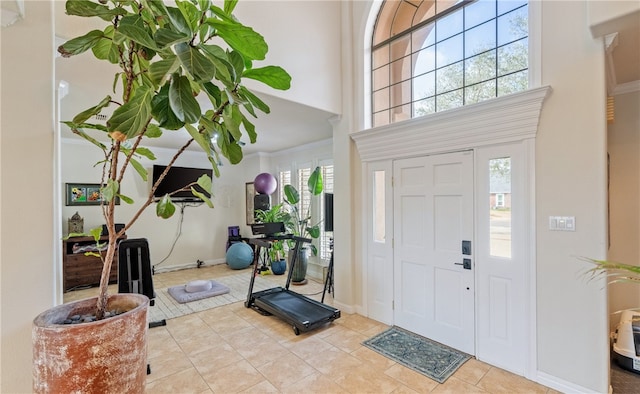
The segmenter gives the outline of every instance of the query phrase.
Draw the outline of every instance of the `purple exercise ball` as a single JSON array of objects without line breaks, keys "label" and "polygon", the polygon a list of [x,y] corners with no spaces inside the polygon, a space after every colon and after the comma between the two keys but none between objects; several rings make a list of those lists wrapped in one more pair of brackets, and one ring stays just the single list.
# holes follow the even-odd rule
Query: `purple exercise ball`
[{"label": "purple exercise ball", "polygon": [[277,180],[272,174],[268,173],[261,173],[255,177],[254,181],[254,185],[255,191],[259,194],[265,194],[270,195],[276,191],[277,185]]}]

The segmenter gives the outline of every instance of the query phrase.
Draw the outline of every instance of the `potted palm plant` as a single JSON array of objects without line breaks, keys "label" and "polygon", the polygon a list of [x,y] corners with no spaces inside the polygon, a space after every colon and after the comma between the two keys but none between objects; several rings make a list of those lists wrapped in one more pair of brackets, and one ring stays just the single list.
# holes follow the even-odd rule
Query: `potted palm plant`
[{"label": "potted palm plant", "polygon": [[[294,186],[290,185],[285,185],[283,190],[285,195],[284,201],[290,212],[291,218],[287,223],[287,229],[297,236],[315,239],[319,238],[320,234],[320,222],[312,224],[312,207],[313,197],[320,195],[323,191],[323,182],[321,168],[317,166],[310,176],[307,182],[307,189],[311,196],[311,200],[305,208],[302,203],[300,194]],[[293,268],[292,279],[292,283],[297,284],[302,284],[306,283],[306,275],[308,264],[308,250],[306,246],[299,249],[299,255],[296,260],[296,264]],[[310,243],[308,247],[315,257],[317,254],[317,246]],[[291,261],[291,255],[289,260]]]},{"label": "potted palm plant", "polygon": [[[612,336],[612,358],[622,367],[636,373],[640,373],[640,354],[638,354],[638,348],[640,345],[640,338],[638,334],[638,328],[640,325],[640,317],[639,308],[617,311],[616,314],[620,314],[620,320]],[[587,262],[595,265],[586,272],[592,277],[598,277],[602,275],[606,276],[610,284],[617,283],[632,283],[640,285],[640,266],[621,263],[613,261],[584,258]]]},{"label": "potted palm plant", "polygon": [[[169,5],[157,0],[68,0],[65,5],[67,15],[101,19],[106,23],[102,30],[92,30],[61,45],[57,51],[65,58],[91,51],[95,58],[119,66],[117,74],[105,77],[114,81],[114,88],[100,102],[76,115],[71,121],[64,122],[71,130],[101,152],[103,157],[98,163],[102,169],[102,212],[108,233],[105,252],[97,254],[103,263],[98,297],[52,308],[33,319],[33,392],[143,392],[146,372],[147,298],[139,294],[108,295],[108,283],[118,239],[135,223],[145,209],[154,203],[153,192],[180,155],[194,142],[205,152],[215,175],[219,176],[218,163],[222,154],[232,165],[242,161],[241,135],[247,135],[251,143],[255,142],[257,134],[249,116],[256,117],[257,110],[267,114],[270,107],[242,84],[245,78],[256,80],[276,89],[289,89],[290,77],[282,68],[275,66],[254,67],[254,62],[264,60],[268,47],[263,37],[232,15],[238,0],[225,0],[221,8],[209,0],[190,1],[178,0]],[[156,159],[144,142],[184,128],[189,135],[188,142],[177,148],[165,171],[152,186],[149,194],[123,228],[115,229],[116,198],[130,204],[135,202],[119,189],[124,176],[139,176],[146,182],[148,174],[140,159]],[[155,204],[158,217],[168,218],[176,211],[170,194],[187,189],[212,207],[210,199],[197,186],[210,194],[212,181],[207,175],[166,195]],[[69,316],[91,312],[93,322],[66,325],[61,323]],[[105,123],[97,122],[94,117],[109,105],[117,107]],[[96,230],[91,233],[99,242],[101,230]]]}]

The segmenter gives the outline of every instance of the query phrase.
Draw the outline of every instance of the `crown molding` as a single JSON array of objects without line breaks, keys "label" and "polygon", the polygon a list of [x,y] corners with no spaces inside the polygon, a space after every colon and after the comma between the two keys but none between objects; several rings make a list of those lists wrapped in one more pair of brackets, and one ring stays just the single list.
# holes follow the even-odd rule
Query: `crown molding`
[{"label": "crown molding", "polygon": [[464,150],[499,143],[513,142],[535,137],[543,101],[551,92],[551,87],[545,86],[454,109],[375,128],[354,132],[349,135],[355,142],[363,162],[417,156],[443,152]]},{"label": "crown molding", "polygon": [[615,86],[612,93],[613,96],[625,94],[629,93],[638,92],[640,91],[640,80],[636,80],[636,81],[629,82]]}]

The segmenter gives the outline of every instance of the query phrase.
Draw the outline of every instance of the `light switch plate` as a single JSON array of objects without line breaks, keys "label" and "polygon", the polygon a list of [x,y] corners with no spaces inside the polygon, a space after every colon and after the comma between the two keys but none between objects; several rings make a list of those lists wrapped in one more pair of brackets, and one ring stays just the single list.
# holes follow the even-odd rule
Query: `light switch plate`
[{"label": "light switch plate", "polygon": [[554,231],[575,231],[575,216],[549,216],[549,230]]}]

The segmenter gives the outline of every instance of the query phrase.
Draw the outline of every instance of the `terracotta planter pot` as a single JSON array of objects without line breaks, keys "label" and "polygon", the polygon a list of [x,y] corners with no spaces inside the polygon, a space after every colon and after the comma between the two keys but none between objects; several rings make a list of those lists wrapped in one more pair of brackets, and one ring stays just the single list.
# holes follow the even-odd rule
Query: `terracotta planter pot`
[{"label": "terracotta planter pot", "polygon": [[119,309],[127,312],[95,322],[75,324],[58,324],[68,317],[78,314],[92,314],[98,298],[91,298],[54,307],[42,313],[34,319],[32,330],[33,354],[33,392],[38,393],[83,393],[88,392],[111,393],[143,393],[146,381],[147,349],[147,309],[150,301],[146,296],[138,294],[117,294],[110,296],[108,310]]}]

